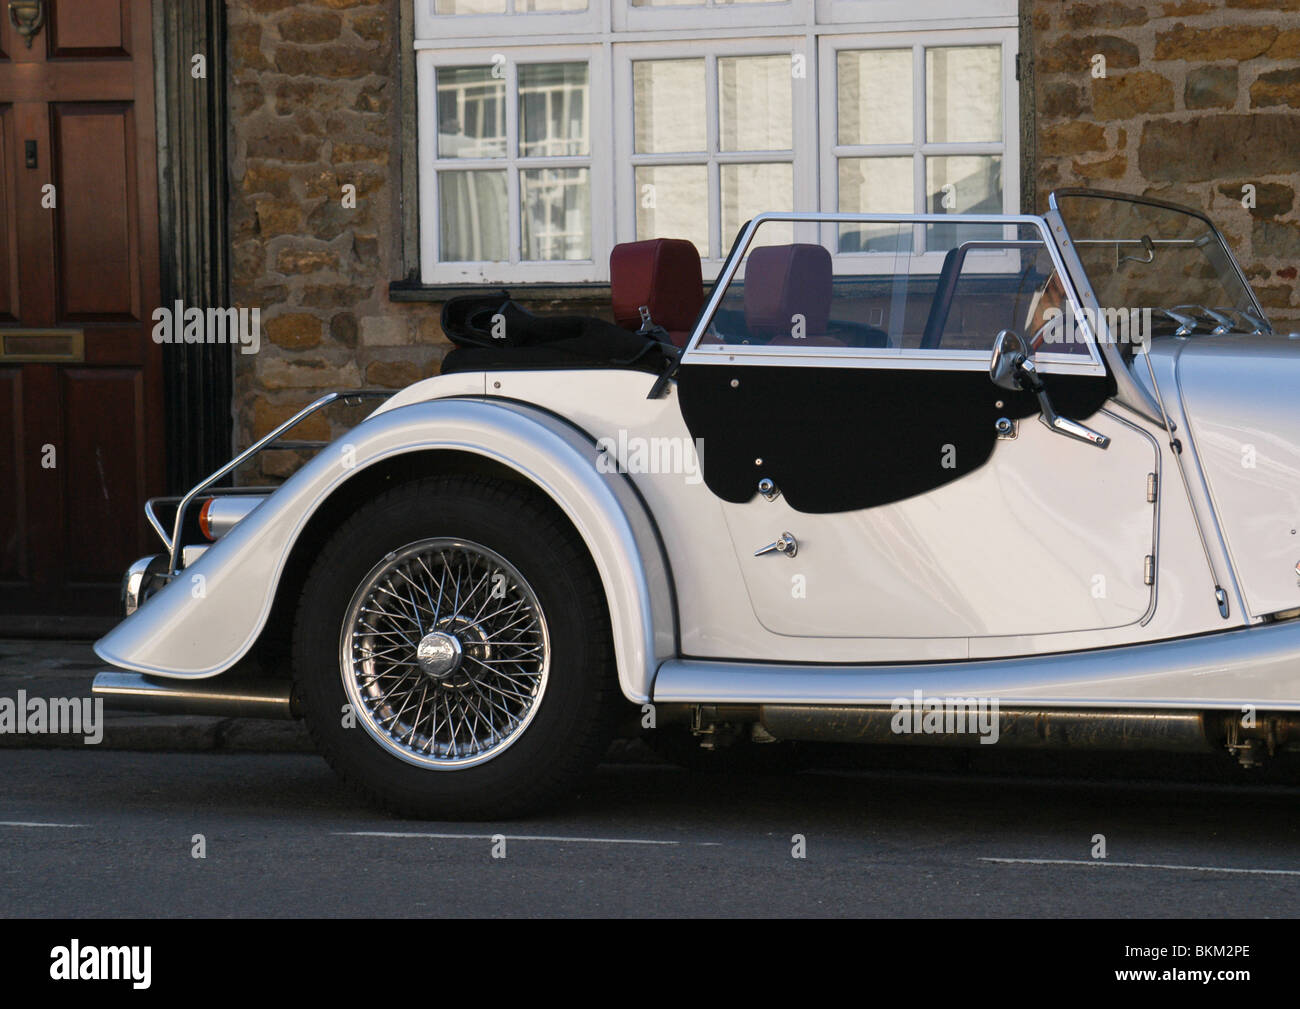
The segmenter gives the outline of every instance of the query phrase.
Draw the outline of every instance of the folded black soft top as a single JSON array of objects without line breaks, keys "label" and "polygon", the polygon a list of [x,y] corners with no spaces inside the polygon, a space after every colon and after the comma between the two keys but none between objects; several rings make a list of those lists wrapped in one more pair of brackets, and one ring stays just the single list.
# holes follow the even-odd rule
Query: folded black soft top
[{"label": "folded black soft top", "polygon": [[490,294],[455,297],[444,304],[441,318],[442,330],[457,347],[443,361],[442,373],[487,370],[553,368],[625,368],[660,374],[676,359],[675,348],[650,335],[630,331],[599,318],[572,315],[539,316],[516,304],[505,290]]}]

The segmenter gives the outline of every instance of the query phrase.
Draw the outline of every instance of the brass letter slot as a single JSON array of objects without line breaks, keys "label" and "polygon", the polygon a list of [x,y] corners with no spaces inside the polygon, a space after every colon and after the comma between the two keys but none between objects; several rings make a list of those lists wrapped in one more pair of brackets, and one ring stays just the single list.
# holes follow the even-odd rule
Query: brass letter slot
[{"label": "brass letter slot", "polygon": [[49,363],[76,362],[84,361],[84,332],[79,329],[0,329],[0,364],[45,362]]}]

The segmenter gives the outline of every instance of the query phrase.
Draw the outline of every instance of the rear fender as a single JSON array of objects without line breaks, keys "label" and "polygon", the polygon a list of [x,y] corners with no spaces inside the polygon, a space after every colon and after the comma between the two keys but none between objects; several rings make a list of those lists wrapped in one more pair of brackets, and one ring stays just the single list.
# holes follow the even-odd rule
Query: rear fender
[{"label": "rear fender", "polygon": [[95,645],[96,654],[114,666],[159,676],[192,679],[217,676],[248,654],[266,624],[291,551],[311,517],[345,484],[367,478],[367,468],[407,453],[434,451],[469,453],[508,467],[545,493],[568,518],[588,548],[605,591],[620,686],[629,701],[648,702],[656,668],[678,651],[670,571],[654,521],[625,475],[597,471],[597,445],[582,432],[550,414],[524,404],[468,398],[421,402],[377,412],[317,455],[174,580]]}]

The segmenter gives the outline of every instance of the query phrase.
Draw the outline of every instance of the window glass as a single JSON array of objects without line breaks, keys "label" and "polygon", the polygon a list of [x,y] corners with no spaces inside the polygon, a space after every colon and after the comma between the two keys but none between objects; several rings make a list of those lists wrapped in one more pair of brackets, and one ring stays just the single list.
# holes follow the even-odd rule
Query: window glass
[{"label": "window glass", "polygon": [[913,54],[911,49],[841,50],[837,55],[838,107],[838,143],[842,145],[907,144],[913,141]]},{"label": "window glass", "polygon": [[591,258],[591,226],[589,188],[589,168],[567,168],[563,169],[531,169],[520,172],[522,258],[526,260],[579,260]]},{"label": "window glass", "polygon": [[999,142],[1002,138],[1001,50],[999,46],[934,47],[926,49],[926,107],[927,139],[932,142]]},{"label": "window glass", "polygon": [[[1002,160],[1000,156],[964,156],[931,157],[926,159],[927,195],[927,214],[959,214],[963,213],[1002,214]],[[958,236],[996,238],[1000,233],[997,225],[982,226],[938,224],[927,226],[926,247],[947,248],[959,241]]]},{"label": "window glass", "polygon": [[507,12],[507,0],[435,0],[435,13],[439,15],[469,15],[499,14]]},{"label": "window glass", "polygon": [[[838,160],[838,211],[845,213],[876,214],[905,214],[914,212],[913,177],[914,158],[907,157],[843,158]],[[839,226],[839,252],[893,251],[895,228],[888,224],[854,223]]]},{"label": "window glass", "polygon": [[696,165],[654,165],[638,166],[635,170],[635,184],[637,204],[637,241],[657,237],[675,237],[691,241],[703,257],[709,252],[708,219],[699,209],[708,205],[707,165]]},{"label": "window glass", "polygon": [[[793,169],[790,163],[765,163],[761,164],[728,164],[721,166],[722,242],[728,249],[744,224],[753,217],[764,212],[793,211]],[[792,227],[782,222],[772,222],[764,227],[756,238],[768,244],[781,244],[791,241]]]},{"label": "window glass", "polygon": [[[1005,212],[1002,46],[927,46],[918,42],[905,49],[839,49],[836,54],[836,146],[830,150],[836,161],[837,209],[845,213],[999,214]],[[840,253],[872,252],[890,236],[865,223],[841,228]],[[918,252],[949,247],[955,234],[947,224],[927,226],[919,237]],[[914,70],[919,60],[925,61],[924,108],[918,110]],[[984,237],[997,237],[996,227]]]},{"label": "window glass", "polygon": [[586,155],[590,153],[588,134],[588,67],[585,63],[521,64],[518,73],[519,108],[519,153],[521,157],[536,157]]},{"label": "window glass", "polygon": [[885,272],[845,272],[832,268],[832,249],[816,243],[765,240],[762,233],[769,228],[786,238],[790,224],[763,221],[726,289],[703,343],[777,347],[864,348],[962,356],[983,362],[1000,330],[1012,329],[1030,340],[1037,336],[1041,353],[1090,353],[1080,333],[1072,346],[1063,345],[1061,328],[1046,325],[1063,313],[1065,295],[1041,236],[1034,227],[1001,226],[996,240],[986,239],[986,226],[952,224],[952,243],[940,256],[932,246],[922,251],[915,243],[918,224],[876,221],[855,225],[859,232],[873,234],[875,251],[887,256],[892,268]]},{"label": "window glass", "polygon": [[639,60],[632,64],[634,105],[635,153],[703,152],[707,147],[707,128],[705,106],[705,61],[701,59]]},{"label": "window glass", "polygon": [[437,73],[438,107],[438,156],[444,158],[458,157],[467,158],[503,157],[506,153],[506,122],[505,115],[506,81],[492,76],[492,66],[440,68]]},{"label": "window glass", "polygon": [[507,178],[505,170],[485,171],[446,171],[439,174],[440,258],[445,261],[506,261],[509,257],[509,203],[507,195]]},{"label": "window glass", "polygon": [[791,59],[787,54],[738,57],[723,57],[718,59],[719,129],[719,149],[723,151],[756,151],[789,150],[792,146],[792,84]]}]

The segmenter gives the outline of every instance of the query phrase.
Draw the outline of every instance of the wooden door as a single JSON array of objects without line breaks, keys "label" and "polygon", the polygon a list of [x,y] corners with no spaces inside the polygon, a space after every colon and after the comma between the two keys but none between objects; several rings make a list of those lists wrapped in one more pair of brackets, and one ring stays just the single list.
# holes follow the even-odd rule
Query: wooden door
[{"label": "wooden door", "polygon": [[134,558],[158,546],[142,517],[143,502],[159,491],[163,476],[161,349],[151,338],[153,309],[159,304],[158,215],[150,0],[44,0],[44,23],[28,46],[2,4],[0,34],[0,633],[70,618],[113,615],[122,571]]}]

